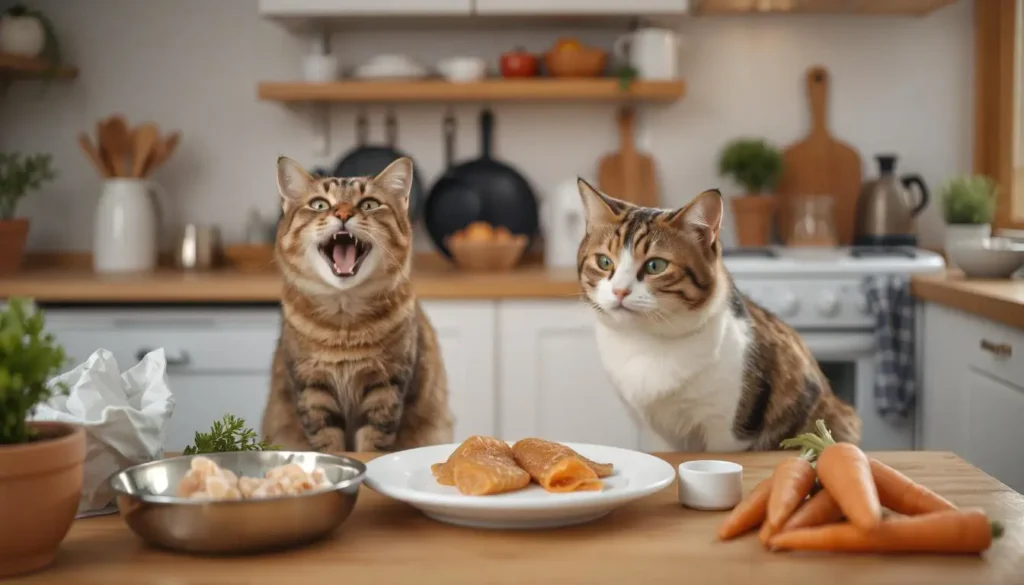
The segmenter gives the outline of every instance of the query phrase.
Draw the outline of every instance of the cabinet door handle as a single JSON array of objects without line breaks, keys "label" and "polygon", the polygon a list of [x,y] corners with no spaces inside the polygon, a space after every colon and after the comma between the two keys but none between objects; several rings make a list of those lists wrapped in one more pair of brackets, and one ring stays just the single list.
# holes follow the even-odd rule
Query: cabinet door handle
[{"label": "cabinet door handle", "polygon": [[984,339],[980,343],[981,349],[991,353],[1000,358],[1007,358],[1012,356],[1012,346],[1005,343],[997,343]]},{"label": "cabinet door handle", "polygon": [[[184,366],[189,364],[191,360],[190,356],[187,351],[181,350],[177,357],[172,357],[170,356],[166,357],[166,362],[168,366]],[[153,348],[140,348],[135,355],[137,361],[141,361],[145,356],[153,350]]]}]

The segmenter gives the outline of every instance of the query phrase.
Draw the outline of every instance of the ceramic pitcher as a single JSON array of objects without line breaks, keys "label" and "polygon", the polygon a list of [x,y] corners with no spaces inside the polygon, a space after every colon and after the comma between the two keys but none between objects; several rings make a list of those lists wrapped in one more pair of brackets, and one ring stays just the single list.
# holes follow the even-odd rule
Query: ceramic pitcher
[{"label": "ceramic pitcher", "polygon": [[95,272],[133,272],[154,270],[157,265],[158,253],[158,233],[159,225],[156,195],[161,188],[152,181],[134,178],[115,178],[105,180],[94,218],[93,253],[93,263]]},{"label": "ceramic pitcher", "polygon": [[681,45],[681,37],[675,32],[668,29],[653,27],[647,27],[636,30],[621,37],[614,42],[613,51],[617,58],[632,65],[636,69],[639,80],[666,81],[679,79],[679,53]]}]

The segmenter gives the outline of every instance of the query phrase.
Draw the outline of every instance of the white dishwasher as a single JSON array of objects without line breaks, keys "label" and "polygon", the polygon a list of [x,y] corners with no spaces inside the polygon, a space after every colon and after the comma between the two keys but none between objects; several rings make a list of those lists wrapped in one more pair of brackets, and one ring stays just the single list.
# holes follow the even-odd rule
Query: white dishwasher
[{"label": "white dishwasher", "polygon": [[271,362],[279,331],[280,316],[278,307],[239,308],[235,307],[169,308],[76,307],[44,306],[48,329],[65,349],[69,360],[64,372],[80,363],[100,347],[111,351],[123,372],[138,363],[142,356],[156,348],[164,348],[168,364],[168,381],[176,403],[169,425],[165,446],[166,451],[179,451],[193,442],[195,431],[207,431],[214,421],[228,413],[245,419],[247,426],[259,433],[261,418],[269,390]]}]

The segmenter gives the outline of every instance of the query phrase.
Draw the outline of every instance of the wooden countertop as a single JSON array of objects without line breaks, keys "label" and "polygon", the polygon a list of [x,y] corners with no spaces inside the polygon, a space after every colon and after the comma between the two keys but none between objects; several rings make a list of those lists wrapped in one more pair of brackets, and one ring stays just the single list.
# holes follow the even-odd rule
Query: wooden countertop
[{"label": "wooden countertop", "polygon": [[940,275],[919,275],[912,277],[911,292],[916,298],[963,311],[1007,325],[1024,329],[1024,280],[993,280],[967,279],[959,271],[953,271]]},{"label": "wooden countertop", "polygon": [[[115,275],[96,274],[78,261],[62,266],[28,268],[14,275],[0,277],[0,299],[15,296],[33,297],[39,303],[274,303],[279,300],[282,278],[274,268],[261,272],[243,272],[227,269],[204,272],[186,272],[170,269],[162,269],[147,274]],[[475,273],[460,271],[437,256],[416,257],[411,278],[421,299],[450,299],[575,298],[580,290],[574,269],[549,269],[533,262],[509,272]]]},{"label": "wooden countertop", "polygon": [[[1024,497],[952,454],[937,452],[888,452],[875,455],[963,507],[979,506],[1004,524],[1007,531],[984,555],[961,557],[768,553],[752,534],[726,544],[715,541],[714,533],[726,512],[695,512],[678,505],[675,485],[584,526],[546,531],[485,531],[449,526],[429,519],[407,505],[386,498],[363,486],[353,514],[330,539],[295,550],[260,556],[221,559],[186,556],[149,549],[134,536],[116,515],[77,520],[62,544],[55,564],[45,571],[7,582],[30,584],[175,585],[318,583],[408,583],[449,585],[491,583],[527,584],[557,582],[561,585],[609,583],[747,583],[788,585],[818,583],[841,584],[1020,584],[1024,579]],[[783,454],[777,452],[721,455],[743,465],[746,492],[767,475]],[[675,465],[694,456],[663,453],[662,458]],[[364,462],[373,456],[357,455]]]}]

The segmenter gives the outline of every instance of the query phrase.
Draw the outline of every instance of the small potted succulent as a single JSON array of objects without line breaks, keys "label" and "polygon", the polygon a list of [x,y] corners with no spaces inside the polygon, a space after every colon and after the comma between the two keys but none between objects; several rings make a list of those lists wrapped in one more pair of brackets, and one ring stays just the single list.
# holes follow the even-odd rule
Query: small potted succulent
[{"label": "small potted succulent", "polygon": [[65,352],[44,329],[43,315],[26,300],[12,297],[5,308],[0,305],[0,492],[3,496],[0,500],[0,578],[40,570],[52,562],[77,513],[82,489],[86,439],[83,427],[60,422],[29,422],[37,406],[56,395],[66,393],[67,387],[51,381],[65,362]]},{"label": "small potted succulent", "polygon": [[51,166],[51,154],[37,154],[25,157],[18,153],[0,153],[0,250],[5,251],[0,256],[0,275],[16,272],[20,266],[24,253],[29,227],[29,220],[25,218],[18,218],[14,216],[19,200],[31,192],[39,189],[46,182],[52,180],[57,176]]},{"label": "small potted succulent", "polygon": [[728,143],[720,155],[719,164],[719,175],[730,178],[744,190],[743,195],[730,197],[739,246],[762,246],[770,244],[776,201],[772,193],[783,169],[782,153],[775,147],[763,139],[741,138]]},{"label": "small potted succulent", "polygon": [[991,235],[991,224],[996,206],[998,190],[994,181],[986,176],[978,175],[969,175],[952,178],[942,189],[942,208],[946,224],[945,235],[945,247],[947,251],[957,242],[983,240]]},{"label": "small potted succulent", "polygon": [[28,58],[43,57],[55,71],[60,65],[61,57],[61,48],[52,23],[42,11],[30,8],[19,2],[9,7],[0,14],[0,53],[14,55]]}]

